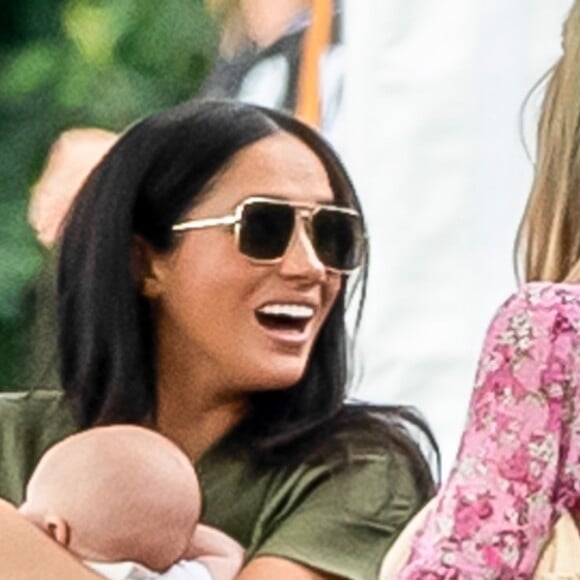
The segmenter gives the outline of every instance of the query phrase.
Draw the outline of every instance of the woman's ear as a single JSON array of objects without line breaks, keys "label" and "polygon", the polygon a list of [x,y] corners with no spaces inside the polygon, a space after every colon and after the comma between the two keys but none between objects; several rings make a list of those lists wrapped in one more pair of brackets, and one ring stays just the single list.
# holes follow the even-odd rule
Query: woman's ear
[{"label": "woman's ear", "polygon": [[163,288],[163,269],[161,264],[162,260],[158,252],[153,249],[149,243],[140,236],[134,236],[132,255],[132,271],[141,294],[145,297],[151,299],[156,299],[162,294]]},{"label": "woman's ear", "polygon": [[43,520],[42,527],[46,534],[62,546],[68,548],[70,541],[70,528],[67,522],[61,517],[54,515],[46,515]]}]

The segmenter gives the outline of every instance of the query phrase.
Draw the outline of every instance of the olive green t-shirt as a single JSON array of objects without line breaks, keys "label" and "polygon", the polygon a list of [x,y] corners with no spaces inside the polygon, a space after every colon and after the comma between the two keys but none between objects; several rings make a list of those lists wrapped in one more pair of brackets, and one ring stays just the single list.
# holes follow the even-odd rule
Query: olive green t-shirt
[{"label": "olive green t-shirt", "polygon": [[[260,555],[278,556],[353,580],[368,580],[377,578],[382,557],[404,525],[420,507],[420,501],[406,462],[387,454],[354,456],[348,463],[292,467],[252,468],[243,453],[218,444],[207,452],[196,465],[203,492],[203,522],[221,529],[244,545],[247,560]],[[24,394],[0,394],[0,496],[17,504],[22,501],[25,485],[41,455],[49,446],[75,430],[71,415],[58,392],[36,391]]]}]

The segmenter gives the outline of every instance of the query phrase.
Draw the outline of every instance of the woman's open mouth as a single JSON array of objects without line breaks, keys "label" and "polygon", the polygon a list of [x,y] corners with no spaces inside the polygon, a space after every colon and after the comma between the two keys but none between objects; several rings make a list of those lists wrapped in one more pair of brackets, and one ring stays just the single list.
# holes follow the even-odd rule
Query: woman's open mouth
[{"label": "woman's open mouth", "polygon": [[285,342],[303,342],[307,336],[306,330],[315,313],[315,309],[311,306],[300,304],[292,304],[273,303],[262,306],[255,311],[255,317],[260,326],[272,336]]}]

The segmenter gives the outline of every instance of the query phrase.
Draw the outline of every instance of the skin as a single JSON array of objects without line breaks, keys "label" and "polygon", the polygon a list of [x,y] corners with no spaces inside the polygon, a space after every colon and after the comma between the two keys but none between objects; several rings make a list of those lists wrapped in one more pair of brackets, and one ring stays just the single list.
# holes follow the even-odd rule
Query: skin
[{"label": "skin", "polygon": [[57,544],[35,526],[20,515],[16,508],[7,502],[0,500],[0,577],[15,580],[44,580],[48,577],[64,580],[95,580],[101,577],[80,564],[77,559]]},{"label": "skin", "polygon": [[[201,507],[199,483],[190,461],[173,443],[150,430],[130,425],[117,425],[92,429],[70,436],[49,449],[42,457],[27,485],[25,502],[19,508],[20,513],[79,558],[100,561],[135,560],[160,572],[179,559],[189,547],[195,524],[199,518]],[[143,512],[151,515],[144,519]],[[124,538],[132,538],[128,544]]]},{"label": "skin", "polygon": [[272,5],[271,0],[240,0],[240,6],[248,34],[259,46],[266,47],[271,45],[283,35],[289,24],[301,10],[307,9],[311,5],[311,0],[276,0],[276,10],[272,10]]},{"label": "skin", "polygon": [[[186,233],[173,253],[159,255],[141,240],[136,240],[136,261],[143,294],[151,300],[156,321],[158,369],[158,420],[155,427],[180,446],[194,463],[214,443],[232,429],[244,415],[249,394],[254,391],[291,387],[303,374],[315,339],[340,290],[342,277],[326,271],[314,252],[303,223],[299,222],[297,233],[283,259],[275,265],[255,265],[239,253],[227,228],[216,228]],[[240,201],[249,195],[268,194],[298,202],[332,202],[334,197],[324,167],[312,151],[294,137],[280,133],[264,139],[240,151],[227,169],[215,179],[211,191],[184,219],[219,216],[228,213]],[[1,535],[7,538],[6,544],[0,543],[0,574],[6,577],[44,580],[48,570],[62,580],[88,580],[96,577],[52,543],[50,539],[5,506],[0,506]],[[316,312],[304,343],[294,348],[284,346],[271,339],[255,322],[254,309],[268,301],[307,301],[316,303]],[[282,558],[267,556],[251,560],[237,577],[243,580],[320,580],[334,578],[325,573]],[[16,566],[15,546],[26,546],[26,556],[19,559]],[[10,575],[17,569],[21,575]]]},{"label": "skin", "polygon": [[55,244],[60,234],[60,226],[76,195],[91,171],[119,138],[111,132],[96,128],[86,129],[73,129],[62,133],[52,146],[44,169],[33,189],[28,215],[28,219],[32,228],[36,231],[38,240],[48,248]]},{"label": "skin", "polygon": [[[273,265],[254,264],[237,250],[230,229],[222,227],[187,232],[181,236],[179,247],[170,254],[159,254],[146,247],[144,292],[153,302],[157,329],[158,361],[158,429],[179,445],[195,462],[208,447],[232,428],[244,415],[249,394],[256,391],[291,387],[304,373],[314,341],[340,289],[341,276],[327,272],[317,257],[306,233],[304,225],[301,221],[295,236],[283,260]],[[262,140],[242,150],[225,172],[216,179],[205,200],[186,215],[184,219],[214,217],[230,213],[234,206],[250,195],[266,193],[297,202],[332,202],[334,197],[324,168],[316,156],[296,138],[282,133]],[[316,312],[307,329],[307,339],[298,346],[287,346],[274,341],[255,320],[255,309],[268,302],[306,302],[315,305]]]}]

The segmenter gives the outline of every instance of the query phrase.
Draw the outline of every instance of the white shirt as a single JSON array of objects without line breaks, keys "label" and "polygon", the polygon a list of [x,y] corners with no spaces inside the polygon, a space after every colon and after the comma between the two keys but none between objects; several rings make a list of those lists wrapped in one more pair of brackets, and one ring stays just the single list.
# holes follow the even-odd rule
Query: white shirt
[{"label": "white shirt", "polygon": [[137,563],[128,561],[124,562],[107,563],[99,562],[85,561],[85,564],[102,576],[110,580],[213,580],[209,571],[202,563],[191,560],[182,560],[174,565],[168,570],[161,574],[151,570]]}]

